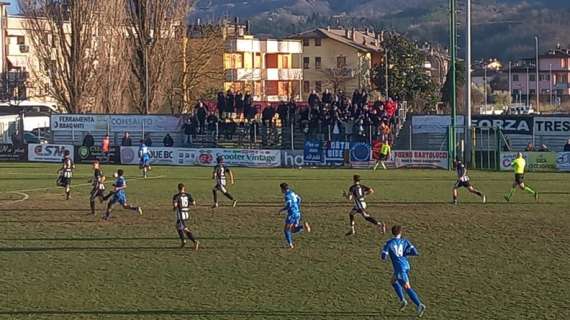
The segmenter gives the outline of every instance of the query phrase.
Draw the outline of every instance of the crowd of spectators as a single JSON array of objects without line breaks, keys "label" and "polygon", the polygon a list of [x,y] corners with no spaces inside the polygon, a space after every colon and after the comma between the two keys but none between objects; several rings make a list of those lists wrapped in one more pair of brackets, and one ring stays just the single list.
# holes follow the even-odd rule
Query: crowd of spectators
[{"label": "crowd of spectators", "polygon": [[191,143],[198,135],[213,134],[231,140],[237,135],[242,139],[248,139],[253,140],[255,136],[266,137],[278,127],[285,128],[291,127],[311,137],[319,135],[324,139],[343,140],[366,140],[370,138],[393,142],[393,131],[398,122],[396,117],[398,105],[393,99],[370,101],[369,93],[365,90],[355,90],[350,97],[342,91],[333,92],[327,89],[321,95],[313,90],[310,94],[306,103],[298,103],[293,100],[268,105],[263,108],[253,104],[253,96],[247,90],[244,95],[239,91],[228,90],[225,95],[222,91],[218,93],[215,108],[210,109],[203,101],[198,101],[192,113],[185,117],[183,129],[186,136],[186,143]]}]

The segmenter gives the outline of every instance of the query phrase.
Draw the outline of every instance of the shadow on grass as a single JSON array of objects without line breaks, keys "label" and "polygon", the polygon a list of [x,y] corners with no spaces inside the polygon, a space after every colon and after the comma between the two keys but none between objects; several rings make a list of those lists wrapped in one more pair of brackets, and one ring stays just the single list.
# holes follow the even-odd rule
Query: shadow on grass
[{"label": "shadow on grass", "polygon": [[[79,238],[0,238],[0,241],[46,241],[50,242],[65,241],[122,241],[157,240],[179,240],[179,238],[174,236],[175,237],[111,237],[91,238],[85,237]],[[261,240],[274,239],[276,236],[227,236],[223,237],[200,237],[199,240]]]},{"label": "shadow on grass", "polygon": [[78,311],[40,310],[18,310],[16,311],[0,311],[0,315],[9,316],[74,316],[89,315],[112,316],[210,316],[256,317],[297,318],[306,318],[311,319],[316,317],[323,318],[369,318],[373,317],[377,319],[400,318],[409,318],[409,315],[397,314],[382,315],[376,312],[360,312],[338,311],[298,311],[294,310],[284,311],[242,310],[131,310],[92,310]]}]

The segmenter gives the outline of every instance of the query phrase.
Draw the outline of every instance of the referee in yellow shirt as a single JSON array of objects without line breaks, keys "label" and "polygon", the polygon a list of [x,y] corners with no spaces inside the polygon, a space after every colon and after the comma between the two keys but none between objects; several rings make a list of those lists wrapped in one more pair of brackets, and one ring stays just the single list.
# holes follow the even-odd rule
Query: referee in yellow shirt
[{"label": "referee in yellow shirt", "polygon": [[515,176],[515,180],[513,183],[511,191],[505,195],[505,200],[510,201],[517,187],[535,196],[535,200],[538,200],[538,193],[531,188],[525,185],[524,180],[524,176],[526,164],[525,158],[524,160],[522,153],[518,152],[516,159],[513,160],[511,164],[514,169]]}]

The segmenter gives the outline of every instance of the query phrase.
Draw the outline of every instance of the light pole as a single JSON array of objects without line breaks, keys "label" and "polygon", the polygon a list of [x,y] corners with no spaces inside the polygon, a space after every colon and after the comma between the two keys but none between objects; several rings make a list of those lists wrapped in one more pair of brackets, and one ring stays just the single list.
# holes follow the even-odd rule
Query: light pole
[{"label": "light pole", "polygon": [[509,61],[508,74],[508,78],[509,78],[508,82],[509,90],[509,96],[511,97],[511,101],[510,103],[512,104],[513,97],[512,88],[512,61]]},{"label": "light pole", "polygon": [[550,105],[553,105],[553,89],[552,80],[553,82],[552,75],[552,64],[550,64],[549,67],[549,99]]},{"label": "light pole", "polygon": [[385,99],[388,100],[389,98],[389,72],[388,55],[388,51],[385,47],[385,85],[386,95]]},{"label": "light pole", "polygon": [[539,87],[540,79],[539,77],[540,73],[540,67],[539,46],[539,37],[537,34],[535,37],[535,45],[536,55],[535,59],[536,75],[536,111],[540,113],[540,85]]},{"label": "light pole", "polygon": [[451,122],[449,138],[449,156],[450,162],[449,168],[452,168],[451,164],[456,156],[456,127],[456,111],[457,104],[456,97],[456,65],[457,57],[456,44],[457,40],[456,23],[456,0],[450,0],[450,41],[451,63],[450,67],[451,79],[451,92],[450,96],[451,118]]},{"label": "light pole", "polygon": [[529,68],[527,65],[526,72],[526,106],[529,107],[530,101],[530,82],[529,78],[530,76],[529,72]]},{"label": "light pole", "polygon": [[472,87],[471,89],[472,81],[472,72],[471,70],[472,62],[471,41],[472,43],[471,24],[471,0],[466,0],[466,60],[465,64],[466,72],[466,98],[465,96],[466,103],[465,132],[465,156],[464,160],[470,166],[472,158],[471,155],[472,151],[471,138],[472,123],[471,119],[472,109]]}]

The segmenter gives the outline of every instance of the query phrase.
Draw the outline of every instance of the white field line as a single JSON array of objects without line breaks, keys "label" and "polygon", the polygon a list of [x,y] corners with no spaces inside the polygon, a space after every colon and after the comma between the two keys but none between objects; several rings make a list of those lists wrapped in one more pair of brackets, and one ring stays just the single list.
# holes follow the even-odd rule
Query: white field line
[{"label": "white field line", "polygon": [[29,199],[30,197],[29,195],[23,192],[15,191],[9,191],[3,193],[12,194],[16,194],[22,196],[22,199],[14,200],[9,200],[3,201],[3,203],[8,204],[17,203],[25,201]]},{"label": "white field line", "polygon": [[[54,186],[56,187],[44,187],[31,189],[27,189],[10,191],[0,191],[0,193],[14,193],[18,194],[19,193],[21,194],[27,192],[40,191],[45,190],[58,189],[62,187]],[[86,186],[90,186],[93,184],[91,183],[84,183],[82,184],[71,185],[72,190],[74,188]],[[166,176],[162,175],[164,176],[158,176],[150,177],[146,178],[146,181],[147,180],[165,178]],[[132,178],[132,179],[127,180],[130,181],[145,180],[145,178]]]}]

